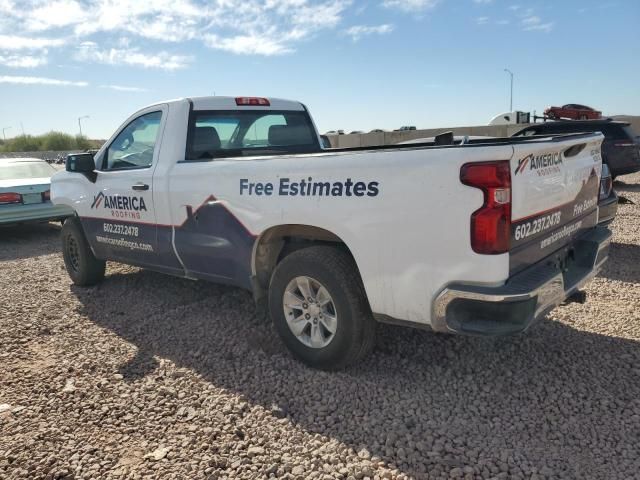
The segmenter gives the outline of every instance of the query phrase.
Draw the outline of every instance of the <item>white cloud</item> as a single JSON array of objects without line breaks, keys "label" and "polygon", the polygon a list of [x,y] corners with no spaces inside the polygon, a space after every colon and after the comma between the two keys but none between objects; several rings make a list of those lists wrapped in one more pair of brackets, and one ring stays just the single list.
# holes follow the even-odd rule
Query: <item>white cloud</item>
[{"label": "white cloud", "polygon": [[25,50],[33,50],[42,49],[50,47],[56,47],[64,45],[67,41],[63,38],[52,38],[30,37],[14,35],[0,35],[0,50],[8,51]]},{"label": "white cloud", "polygon": [[438,4],[440,0],[383,0],[382,5],[387,8],[397,8],[404,11],[408,12],[424,10],[430,9],[434,7]]},{"label": "white cloud", "polygon": [[138,87],[125,86],[117,85],[100,85],[100,88],[110,89],[112,90],[124,92],[147,92],[148,90],[149,89]]},{"label": "white cloud", "polygon": [[474,3],[484,5],[493,3],[493,0],[473,0]]},{"label": "white cloud", "polygon": [[288,46],[286,42],[254,35],[240,35],[233,37],[223,37],[213,34],[207,34],[204,38],[204,44],[210,48],[227,51],[235,54],[246,55],[257,55],[270,56],[286,54],[294,51]]},{"label": "white cloud", "polygon": [[490,19],[486,16],[484,16],[476,18],[476,23],[479,25],[484,25],[488,23]]},{"label": "white cloud", "polygon": [[[142,38],[167,43],[198,41],[211,48],[238,54],[275,55],[294,52],[297,44],[324,30],[334,29],[341,21],[344,13],[354,0],[218,0],[214,2],[201,0],[155,0],[151,2],[135,0],[23,0],[19,2],[0,0],[0,28],[6,31],[19,32],[23,35],[36,32],[53,36],[55,41],[64,42],[64,38],[74,36],[76,41],[95,40],[98,34],[108,34],[108,41],[100,40],[100,49],[109,55],[100,55],[102,61],[115,62],[109,48],[130,48]],[[417,6],[432,4],[437,0],[410,0],[406,2],[386,0],[391,3],[405,3]],[[155,67],[159,63],[136,57],[135,63]],[[117,35],[129,39],[131,45],[120,45],[114,39]],[[179,68],[184,62],[175,58],[168,69]],[[167,58],[162,51],[150,56],[160,56],[165,62]],[[44,41],[25,36],[25,42]],[[3,49],[0,41],[0,54]]]},{"label": "white cloud", "polygon": [[40,31],[80,24],[84,22],[93,21],[88,15],[90,12],[75,0],[58,0],[48,2],[32,10],[26,18],[26,29],[33,31]]},{"label": "white cloud", "polygon": [[532,10],[528,10],[527,15],[522,18],[521,23],[524,31],[536,31],[549,32],[553,29],[554,23],[552,22],[543,22],[539,16],[533,14]]},{"label": "white cloud", "polygon": [[549,22],[543,23],[537,22],[539,23],[531,24],[529,25],[524,27],[525,32],[526,31],[542,31],[546,33],[552,31],[554,26],[554,22]]},{"label": "white cloud", "polygon": [[353,41],[357,41],[364,36],[373,35],[375,34],[380,35],[391,33],[394,29],[394,26],[390,24],[384,24],[380,25],[371,26],[365,25],[356,25],[349,28],[344,32],[351,37]]},{"label": "white cloud", "polygon": [[0,77],[0,83],[13,84],[36,85],[65,86],[69,86],[84,87],[88,86],[88,82],[82,81],[76,81],[62,80],[43,77],[25,76],[9,76],[5,75]]},{"label": "white cloud", "polygon": [[74,58],[79,61],[85,61],[113,65],[122,65],[137,66],[147,68],[156,68],[170,71],[184,68],[192,61],[192,57],[171,54],[163,51],[154,53],[145,53],[140,51],[136,48],[120,48],[100,49],[95,42],[83,42],[78,48]]},{"label": "white cloud", "polygon": [[534,15],[527,17],[522,20],[522,24],[526,26],[529,25],[533,25],[538,24],[542,21],[541,20],[538,16],[532,16]]},{"label": "white cloud", "polygon": [[2,65],[13,68],[33,68],[41,66],[47,64],[46,51],[44,55],[39,56],[29,55],[0,55],[0,65]]}]

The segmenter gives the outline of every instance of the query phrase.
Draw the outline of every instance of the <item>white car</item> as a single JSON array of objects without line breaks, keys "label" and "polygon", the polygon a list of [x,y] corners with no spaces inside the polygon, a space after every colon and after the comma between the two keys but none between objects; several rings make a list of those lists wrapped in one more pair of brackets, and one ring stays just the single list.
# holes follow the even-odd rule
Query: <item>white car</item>
[{"label": "white car", "polygon": [[0,225],[55,221],[60,221],[74,214],[73,208],[63,205],[53,205],[50,200],[50,177],[58,171],[45,161],[35,158],[12,158],[8,159],[0,159]]},{"label": "white car", "polygon": [[123,262],[182,277],[220,282],[251,290],[258,304],[267,306],[281,338],[294,355],[315,368],[336,369],[359,360],[373,347],[377,322],[430,327],[436,331],[476,335],[497,335],[521,332],[583,286],[599,270],[607,257],[611,232],[597,225],[597,205],[601,168],[601,134],[567,135],[542,139],[502,138],[441,146],[430,143],[323,150],[313,122],[304,104],[294,101],[248,97],[198,97],[159,103],[142,109],[126,120],[96,155],[69,155],[66,168],[52,179],[53,202],[73,208],[77,215],[65,222],[62,233],[65,264],[74,283],[88,286],[102,281],[106,261]]}]

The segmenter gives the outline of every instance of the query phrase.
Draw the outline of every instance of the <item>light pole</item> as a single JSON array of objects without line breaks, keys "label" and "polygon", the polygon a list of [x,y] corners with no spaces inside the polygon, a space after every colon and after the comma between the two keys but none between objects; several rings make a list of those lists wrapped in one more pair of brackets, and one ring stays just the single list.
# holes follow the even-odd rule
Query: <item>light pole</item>
[{"label": "light pole", "polygon": [[3,127],[2,131],[3,133],[3,140],[6,141],[6,138],[5,131],[12,128],[13,127],[9,126],[7,127]]},{"label": "light pole", "polygon": [[510,75],[510,107],[509,112],[513,112],[513,87],[514,75],[512,71],[506,68],[503,70]]},{"label": "light pole", "polygon": [[81,122],[84,118],[85,119],[91,118],[87,115],[86,115],[78,118],[78,123],[79,127],[80,137],[82,137],[82,126]]}]

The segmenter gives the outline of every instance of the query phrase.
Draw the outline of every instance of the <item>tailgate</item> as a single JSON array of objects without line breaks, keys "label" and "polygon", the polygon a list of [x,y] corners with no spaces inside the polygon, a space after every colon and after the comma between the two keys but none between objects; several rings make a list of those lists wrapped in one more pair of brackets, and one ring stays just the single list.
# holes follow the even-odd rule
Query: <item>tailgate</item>
[{"label": "tailgate", "polygon": [[579,235],[597,224],[597,210],[601,168],[601,144],[604,137],[600,134],[584,134],[551,138],[532,143],[514,144],[514,155],[511,160],[512,182],[512,212],[510,270],[512,274],[556,252],[560,253],[558,260],[562,261],[571,252],[563,248]]}]

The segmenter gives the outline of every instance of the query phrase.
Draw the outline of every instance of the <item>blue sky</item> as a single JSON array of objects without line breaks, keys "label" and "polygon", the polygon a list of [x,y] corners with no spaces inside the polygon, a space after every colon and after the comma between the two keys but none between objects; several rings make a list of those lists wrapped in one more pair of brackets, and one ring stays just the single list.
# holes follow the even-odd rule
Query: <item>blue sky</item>
[{"label": "blue sky", "polygon": [[365,130],[413,125],[424,128],[486,124],[496,114],[509,110],[509,79],[504,67],[515,72],[514,108],[539,113],[549,104],[582,103],[601,109],[605,114],[640,114],[640,1],[636,0],[215,0],[0,0],[0,128],[9,127],[8,138],[22,132],[37,134],[54,129],[77,134],[79,116],[90,115],[83,122],[83,131],[92,138],[106,138],[130,113],[147,104],[170,98],[205,95],[249,95],[297,99],[308,105],[321,131],[333,129]]}]

